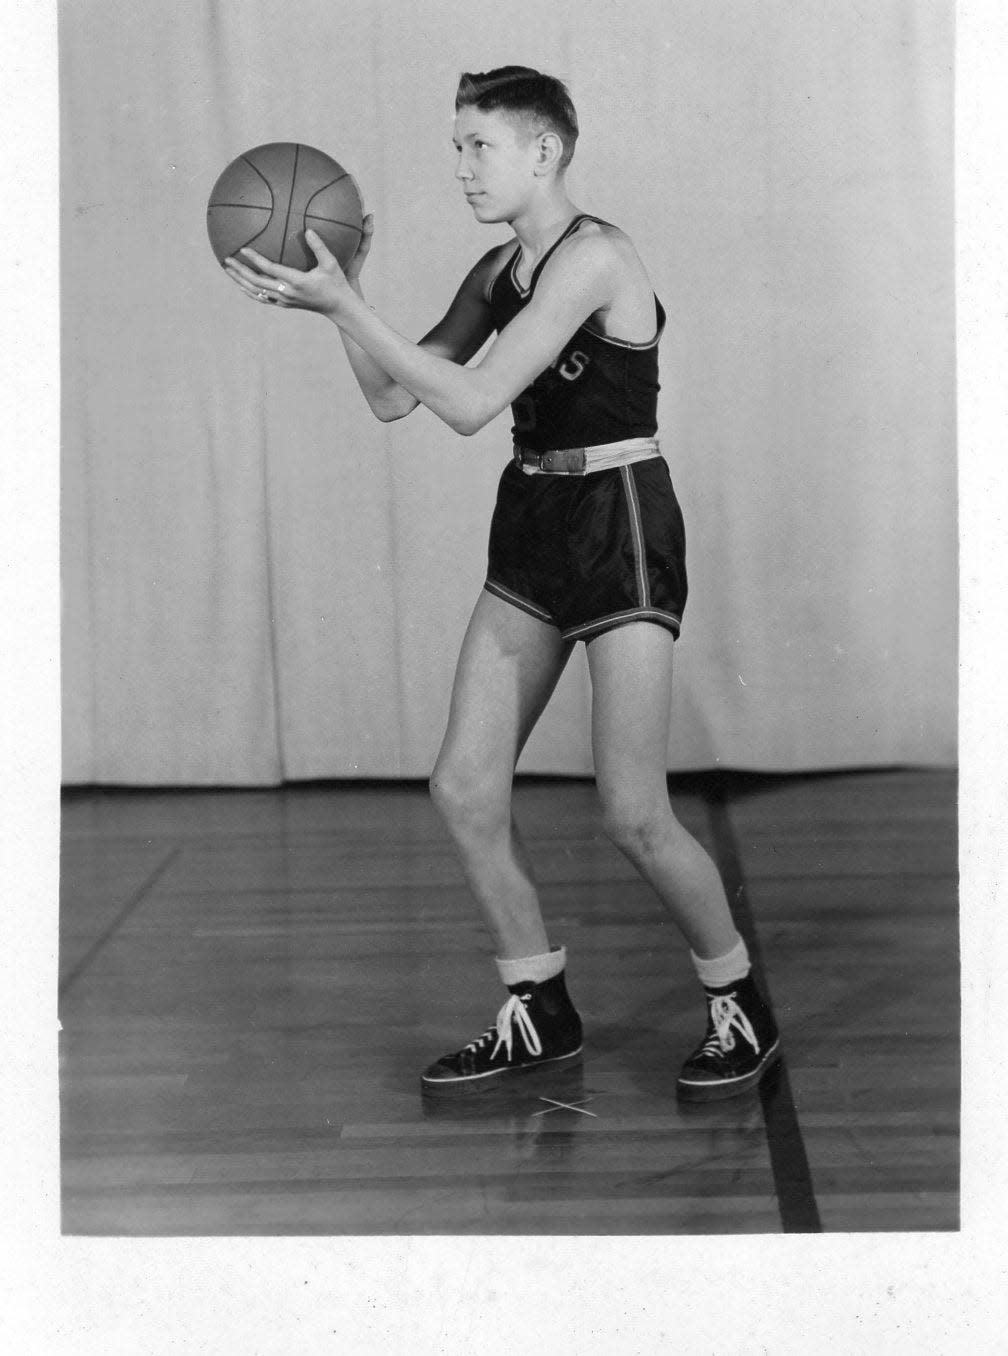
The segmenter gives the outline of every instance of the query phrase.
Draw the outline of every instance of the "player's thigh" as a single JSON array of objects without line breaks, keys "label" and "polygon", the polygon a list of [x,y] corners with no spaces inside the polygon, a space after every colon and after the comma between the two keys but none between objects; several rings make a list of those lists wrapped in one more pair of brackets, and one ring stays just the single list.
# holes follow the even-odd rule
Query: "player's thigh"
[{"label": "player's thigh", "polygon": [[587,654],[592,686],[592,744],[597,784],[604,803],[632,801],[667,800],[665,793],[669,737],[674,638],[669,630],[651,622],[634,622],[604,633],[588,643]]},{"label": "player's thigh", "polygon": [[509,784],[520,751],[552,694],[574,646],[562,640],[559,630],[485,591],[478,598],[462,644],[452,692],[448,724],[438,765],[473,771],[492,768]]}]

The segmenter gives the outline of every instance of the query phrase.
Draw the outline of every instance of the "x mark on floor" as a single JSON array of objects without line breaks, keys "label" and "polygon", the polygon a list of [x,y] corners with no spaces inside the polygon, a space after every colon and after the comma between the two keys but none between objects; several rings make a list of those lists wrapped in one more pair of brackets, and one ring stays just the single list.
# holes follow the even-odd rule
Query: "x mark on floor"
[{"label": "x mark on floor", "polygon": [[580,1114],[597,1118],[597,1113],[582,1110],[584,1103],[594,1100],[594,1096],[583,1098],[577,1102],[565,1103],[541,1096],[537,1099],[552,1104],[544,1110],[533,1113],[534,1116],[542,1116],[559,1109],[576,1111]]}]

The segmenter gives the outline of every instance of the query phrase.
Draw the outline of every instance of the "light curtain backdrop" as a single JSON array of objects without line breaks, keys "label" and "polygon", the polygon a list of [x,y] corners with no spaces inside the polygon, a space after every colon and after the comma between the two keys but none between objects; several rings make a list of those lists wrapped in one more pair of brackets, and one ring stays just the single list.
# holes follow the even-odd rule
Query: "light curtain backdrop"
[{"label": "light curtain backdrop", "polygon": [[[662,349],[661,436],[687,520],[691,594],[680,644],[670,767],[782,770],[955,760],[956,618],[951,4],[927,0],[672,0],[397,4],[332,0],[154,3],[150,0],[64,0],[60,21],[62,107],[64,780],[69,783],[254,784],[301,778],[426,776],[445,722],[455,657],[485,566],[485,539],[497,478],[510,450],[507,414],[470,440],[456,437],[425,410],[389,427],[371,419],[327,321],[249,304],[219,272],[204,232],[205,199],[220,169],[243,149],[270,140],[319,145],[354,171],[378,228],[365,279],[369,301],[403,333],[418,338],[442,312],[466,268],[505,231],[473,222],[454,179],[450,110],[459,71],[513,62],[539,66],[570,81],[583,132],[570,177],[575,202],[630,231],[671,317]],[[589,773],[589,684],[580,650],[522,760],[524,771]]]}]

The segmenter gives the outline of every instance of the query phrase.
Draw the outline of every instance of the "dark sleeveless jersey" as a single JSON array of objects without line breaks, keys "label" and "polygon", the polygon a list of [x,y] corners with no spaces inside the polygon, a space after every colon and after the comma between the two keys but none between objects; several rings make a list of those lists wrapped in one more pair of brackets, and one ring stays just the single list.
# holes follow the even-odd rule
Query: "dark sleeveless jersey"
[{"label": "dark sleeveless jersey", "polygon": [[[551,366],[541,373],[512,403],[514,439],[523,446],[539,451],[604,444],[630,438],[654,436],[657,430],[658,344],[665,322],[665,312],[656,296],[656,333],[654,339],[641,344],[610,338],[585,323],[576,330]],[[522,290],[515,277],[521,250],[519,245],[491,286],[488,298],[495,327],[499,333],[530,300],[542,270],[555,249],[584,222],[600,220],[583,214],[575,218],[534,269],[528,289]]]}]

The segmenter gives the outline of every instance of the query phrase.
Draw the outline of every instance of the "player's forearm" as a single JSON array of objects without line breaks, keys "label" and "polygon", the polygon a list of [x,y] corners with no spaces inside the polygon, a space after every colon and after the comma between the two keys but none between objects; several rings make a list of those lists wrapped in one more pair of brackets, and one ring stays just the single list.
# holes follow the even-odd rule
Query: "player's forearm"
[{"label": "player's forearm", "polygon": [[386,423],[403,417],[416,408],[419,401],[392,378],[358,345],[342,330],[341,338],[352,370],[359,386],[370,408],[377,418]]},{"label": "player's forearm", "polygon": [[[383,369],[345,330],[341,329],[340,336],[352,370],[359,386],[369,406],[376,417],[385,423],[404,417],[417,407],[418,400]],[[363,294],[356,284],[353,290],[363,302]]]},{"label": "player's forearm", "polygon": [[353,300],[348,300],[332,318],[340,328],[343,340],[367,354],[374,365],[416,401],[423,404],[456,431],[465,435],[474,433],[502,408],[501,402],[483,379],[478,369],[471,369],[432,353],[402,337],[373,313],[356,291]]}]

